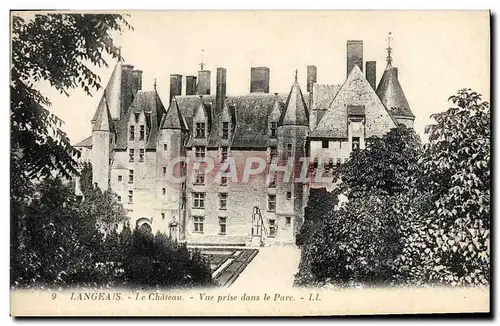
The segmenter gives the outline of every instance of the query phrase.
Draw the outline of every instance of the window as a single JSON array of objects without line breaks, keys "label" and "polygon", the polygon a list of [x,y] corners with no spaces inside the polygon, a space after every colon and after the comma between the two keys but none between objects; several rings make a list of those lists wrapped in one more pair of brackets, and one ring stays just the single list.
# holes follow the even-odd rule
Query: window
[{"label": "window", "polygon": [[353,137],[352,140],[352,150],[358,150],[360,147],[360,138],[358,137]]},{"label": "window", "polygon": [[333,170],[334,168],[334,163],[333,158],[330,158],[328,164],[329,170]]},{"label": "window", "polygon": [[165,195],[166,193],[166,188],[162,188],[162,195]]},{"label": "window", "polygon": [[292,155],[292,145],[293,144],[289,143],[287,145],[287,157],[291,157]]},{"label": "window", "polygon": [[205,182],[205,176],[204,171],[199,170],[197,171],[196,172],[196,176],[195,181],[194,183],[199,185],[203,185]]},{"label": "window", "polygon": [[269,237],[275,237],[276,235],[276,224],[274,219],[270,219],[268,220],[269,226]]},{"label": "window", "polygon": [[314,161],[313,165],[314,169],[317,169],[318,167],[318,158],[315,158]]},{"label": "window", "polygon": [[195,149],[195,156],[198,160],[199,159],[205,158],[206,153],[205,152],[205,147],[203,146],[196,146]]},{"label": "window", "polygon": [[275,157],[276,159],[277,153],[277,148],[275,146],[271,146],[270,149],[270,156],[271,162]]},{"label": "window", "polygon": [[97,188],[98,187],[98,183],[96,181],[94,184],[94,188]]},{"label": "window", "polygon": [[140,149],[139,152],[139,162],[144,162],[144,149]]},{"label": "window", "polygon": [[144,125],[140,125],[140,133],[139,140],[144,140],[145,136],[145,127]]},{"label": "window", "polygon": [[135,122],[138,123],[139,121],[140,114],[139,113],[135,113]]},{"label": "window", "polygon": [[129,138],[130,140],[134,140],[135,138],[135,128],[134,126],[130,126],[129,129]]},{"label": "window", "polygon": [[276,136],[277,124],[277,122],[271,122],[271,128],[270,126],[271,135],[269,135],[273,138],[277,137]]},{"label": "window", "polygon": [[166,143],[164,144],[163,145],[163,150],[166,151],[167,149],[168,148]]},{"label": "window", "polygon": [[227,228],[227,218],[225,217],[219,217],[219,225],[220,229],[219,230],[219,234],[224,235],[226,234]]},{"label": "window", "polygon": [[290,216],[286,216],[286,225],[289,226],[291,225],[291,217]]},{"label": "window", "polygon": [[276,195],[268,195],[268,211],[274,212],[276,209]]},{"label": "window", "polygon": [[229,122],[223,122],[222,135],[222,139],[228,139],[229,135]]},{"label": "window", "polygon": [[129,204],[132,204],[133,202],[133,191],[131,190],[129,190],[128,201]]},{"label": "window", "polygon": [[134,149],[129,149],[129,162],[133,162],[134,160]]},{"label": "window", "polygon": [[227,200],[228,194],[226,193],[220,193],[219,196],[219,209],[222,210],[226,210],[227,208]]},{"label": "window", "polygon": [[118,175],[118,182],[121,182],[122,180],[122,175]]},{"label": "window", "polygon": [[203,233],[204,227],[204,217],[202,216],[193,216],[194,230],[194,232],[201,233]]},{"label": "window", "polygon": [[336,166],[337,164],[337,169],[339,169],[341,165],[341,159],[339,158],[338,157],[337,162]]},{"label": "window", "polygon": [[120,202],[121,202],[121,196],[117,196],[117,201]]},{"label": "window", "polygon": [[322,148],[329,148],[329,144],[328,140],[322,140]]},{"label": "window", "polygon": [[276,173],[273,173],[273,174],[270,180],[269,185],[270,188],[275,188],[276,186]]},{"label": "window", "polygon": [[290,200],[292,197],[292,193],[291,192],[287,192],[286,195],[287,200]]},{"label": "window", "polygon": [[221,163],[223,163],[227,161],[228,153],[228,148],[227,146],[223,146],[222,148],[221,146]]},{"label": "window", "polygon": [[167,168],[165,167],[162,168],[163,175],[167,174],[166,173]]},{"label": "window", "polygon": [[220,185],[223,186],[227,186],[228,182],[228,180],[226,176],[221,176],[221,178]]},{"label": "window", "polygon": [[161,213],[161,218],[164,219],[165,219],[165,213]]},{"label": "window", "polygon": [[193,193],[193,207],[196,208],[203,209],[204,207],[205,197],[205,193]]},{"label": "window", "polygon": [[132,184],[134,181],[134,170],[129,170],[129,182],[127,183]]},{"label": "window", "polygon": [[196,123],[195,137],[198,138],[205,138],[205,123]]},{"label": "window", "polygon": [[324,173],[328,174],[330,171],[329,172],[330,168],[329,162],[325,161],[323,165],[324,165]]}]

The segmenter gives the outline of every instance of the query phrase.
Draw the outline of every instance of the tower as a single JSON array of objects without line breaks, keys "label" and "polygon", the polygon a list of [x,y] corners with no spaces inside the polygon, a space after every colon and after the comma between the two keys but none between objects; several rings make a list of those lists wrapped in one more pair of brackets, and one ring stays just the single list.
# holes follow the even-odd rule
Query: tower
[{"label": "tower", "polygon": [[176,100],[174,96],[166,113],[162,118],[156,148],[156,167],[157,171],[156,184],[156,196],[159,207],[161,219],[159,227],[164,230],[169,230],[165,232],[173,238],[183,241],[185,240],[185,194],[186,184],[183,178],[186,174],[186,149],[185,145],[188,135],[188,130],[187,125],[181,113]]},{"label": "tower", "polygon": [[288,179],[283,175],[277,178],[276,195],[276,215],[278,227],[281,233],[280,240],[286,242],[293,241],[303,221],[303,209],[305,197],[304,186],[304,182],[300,181],[302,170],[302,164],[308,164],[303,160],[307,157],[306,146],[306,140],[309,130],[309,116],[308,109],[297,79],[297,70],[295,78],[288,96],[278,124],[278,135],[277,139],[278,155],[278,161],[280,165],[285,165],[291,169],[290,178]]},{"label": "tower", "polygon": [[115,133],[114,125],[112,120],[111,115],[106,98],[106,93],[105,91],[100,101],[95,115],[96,119],[93,124],[92,133],[92,181],[95,186],[99,187],[102,191],[108,190],[110,178],[110,169],[112,162],[112,143],[114,143]]}]

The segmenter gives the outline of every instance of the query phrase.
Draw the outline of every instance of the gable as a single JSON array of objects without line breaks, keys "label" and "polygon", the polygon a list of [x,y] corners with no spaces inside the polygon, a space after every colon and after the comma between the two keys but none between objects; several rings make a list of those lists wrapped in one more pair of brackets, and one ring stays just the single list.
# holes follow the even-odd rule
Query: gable
[{"label": "gable", "polygon": [[[335,98],[311,135],[313,137],[344,138],[348,138],[348,120],[349,112],[359,114],[364,112],[365,120],[365,136],[368,137],[376,135],[380,136],[386,133],[390,129],[397,125],[365,78],[359,67],[355,66],[351,71],[346,81],[342,86]],[[360,109],[364,106],[364,110]]]}]

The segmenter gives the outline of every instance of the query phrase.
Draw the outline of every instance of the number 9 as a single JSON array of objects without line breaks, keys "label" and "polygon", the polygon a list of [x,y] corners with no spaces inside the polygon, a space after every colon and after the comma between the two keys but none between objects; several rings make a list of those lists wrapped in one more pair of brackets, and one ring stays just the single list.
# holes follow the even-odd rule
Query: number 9
[{"label": "number 9", "polygon": [[52,300],[55,300],[57,296],[57,293],[52,293]]}]

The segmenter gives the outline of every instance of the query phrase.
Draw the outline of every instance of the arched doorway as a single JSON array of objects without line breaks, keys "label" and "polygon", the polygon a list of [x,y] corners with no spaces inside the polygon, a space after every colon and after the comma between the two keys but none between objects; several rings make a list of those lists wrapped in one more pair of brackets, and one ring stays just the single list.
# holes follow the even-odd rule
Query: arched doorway
[{"label": "arched doorway", "polygon": [[152,220],[148,218],[145,217],[139,218],[136,223],[136,229],[143,233],[147,234],[151,234],[152,232],[152,228],[151,223],[152,225]]},{"label": "arched doorway", "polygon": [[139,226],[138,230],[143,233],[145,234],[149,234],[152,233],[152,229],[150,225],[147,223],[143,223]]}]

